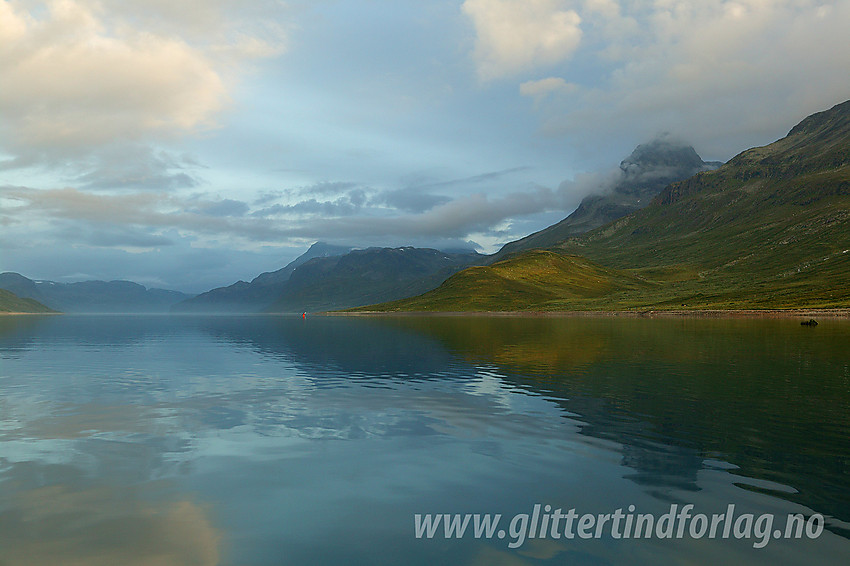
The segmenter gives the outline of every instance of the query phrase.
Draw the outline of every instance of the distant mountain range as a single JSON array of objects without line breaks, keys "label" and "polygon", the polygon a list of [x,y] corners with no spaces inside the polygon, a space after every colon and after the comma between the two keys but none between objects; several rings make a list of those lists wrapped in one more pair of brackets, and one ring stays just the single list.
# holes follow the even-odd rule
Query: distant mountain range
[{"label": "distant mountain range", "polygon": [[139,284],[128,281],[92,281],[73,283],[59,283],[51,281],[35,281],[13,272],[0,273],[0,288],[8,291],[21,298],[32,299],[56,311],[69,312],[122,312],[131,313],[168,312],[171,306],[189,297],[186,293],[161,289],[149,289]]},{"label": "distant mountain range", "polygon": [[316,242],[306,252],[279,270],[261,274],[250,282],[240,281],[229,286],[214,289],[180,302],[172,307],[172,312],[260,312],[270,307],[283,292],[284,287],[296,269],[311,260],[336,257],[350,252],[352,248],[327,244],[323,242]]},{"label": "distant mountain range", "polygon": [[453,273],[481,261],[484,256],[476,253],[451,253],[432,249],[411,247],[354,249],[320,243],[315,244],[304,254],[279,271],[262,274],[250,282],[241,281],[231,286],[215,289],[175,305],[172,312],[296,312],[337,309],[412,296],[434,288]]},{"label": "distant mountain range", "polygon": [[43,303],[45,309],[71,313],[146,313],[163,312],[186,313],[231,313],[296,312],[337,309],[412,296],[436,287],[450,275],[466,267],[482,262],[487,257],[473,252],[445,252],[433,249],[408,247],[396,248],[371,248],[359,250],[317,242],[302,255],[281,269],[259,275],[250,282],[241,281],[227,287],[218,288],[194,297],[175,291],[152,289],[127,281],[64,283],[31,280],[19,274],[8,272],[0,274],[0,288],[10,292],[8,312],[41,312],[39,305],[12,300],[24,298]]},{"label": "distant mountain range", "polygon": [[363,310],[405,311],[602,310],[777,308],[850,308],[850,100],[807,118],[774,144],[745,151],[715,171],[703,172],[666,187],[648,206],[591,231],[539,249],[514,254],[491,265],[470,268],[453,275],[439,287],[418,297],[367,307]]},{"label": "distant mountain range", "polygon": [[294,270],[291,277],[274,303],[266,310],[272,312],[294,312],[338,309],[413,296],[434,288],[452,274],[471,265],[481,262],[485,256],[473,252],[465,253],[452,253],[426,248],[401,247],[397,248],[370,248],[363,250],[354,250],[342,256],[312,259]]}]

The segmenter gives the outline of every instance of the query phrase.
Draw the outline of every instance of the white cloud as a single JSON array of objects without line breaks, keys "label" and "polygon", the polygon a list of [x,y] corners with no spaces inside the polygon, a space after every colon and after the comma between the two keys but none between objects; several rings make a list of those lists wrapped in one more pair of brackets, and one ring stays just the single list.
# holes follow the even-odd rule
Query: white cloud
[{"label": "white cloud", "polygon": [[25,19],[17,14],[11,3],[3,1],[0,5],[0,45],[6,45],[17,40],[26,33],[27,23]]},{"label": "white cloud", "polygon": [[[217,2],[152,2],[91,2],[83,0],[54,0],[44,8],[21,2],[0,2],[0,136],[0,147],[23,164],[51,158],[74,158],[116,142],[160,140],[215,127],[217,115],[227,104],[233,60],[279,54],[282,43],[276,44],[248,32],[229,30]],[[196,15],[202,24],[189,25],[190,15]]]},{"label": "white cloud", "polygon": [[580,43],[582,32],[580,27],[581,19],[575,11],[564,9],[564,2],[557,0],[466,0],[462,8],[465,14],[471,18],[477,34],[474,53],[479,79],[489,80],[513,76],[537,67],[557,63],[570,57]]}]

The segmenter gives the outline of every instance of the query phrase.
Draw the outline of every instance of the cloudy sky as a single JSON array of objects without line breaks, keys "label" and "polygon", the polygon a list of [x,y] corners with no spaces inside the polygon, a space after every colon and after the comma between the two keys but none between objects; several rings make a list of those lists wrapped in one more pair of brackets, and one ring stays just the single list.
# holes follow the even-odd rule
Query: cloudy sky
[{"label": "cloudy sky", "polygon": [[850,98],[850,0],[288,0],[59,0],[52,2],[0,0],[0,270],[53,280],[128,279],[152,286],[201,291],[282,267],[317,240],[354,245],[413,245],[452,248],[473,244],[485,252],[565,217],[591,189],[597,172],[611,169],[637,145],[664,131],[691,143],[705,160],[726,160],[748,147],[766,144],[784,135],[802,117]]}]

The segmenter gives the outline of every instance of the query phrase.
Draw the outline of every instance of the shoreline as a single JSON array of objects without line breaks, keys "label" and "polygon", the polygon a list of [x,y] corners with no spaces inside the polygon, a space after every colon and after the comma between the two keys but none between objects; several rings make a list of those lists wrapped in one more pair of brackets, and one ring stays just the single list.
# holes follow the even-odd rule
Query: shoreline
[{"label": "shoreline", "polygon": [[[779,319],[804,318],[850,319],[850,308],[824,309],[722,309],[615,311],[352,311],[323,311],[308,313],[308,316],[351,317],[470,317],[533,318],[612,318],[616,317],[633,318],[775,318]],[[300,316],[300,313],[190,313],[194,316]],[[0,316],[53,316],[66,314],[62,312],[0,312]],[[168,316],[184,316],[188,313],[76,313],[85,314],[130,316],[154,314]]]},{"label": "shoreline", "polygon": [[313,316],[393,316],[399,317],[420,316],[469,317],[475,316],[492,317],[544,318],[551,317],[597,318],[612,317],[643,318],[810,318],[817,317],[839,319],[850,318],[850,308],[838,309],[740,309],[718,310],[655,310],[633,311],[436,311],[432,312],[420,311],[358,311],[354,312],[334,311],[313,313]]},{"label": "shoreline", "polygon": [[59,312],[8,312],[2,311],[4,312],[0,312],[0,316],[6,315],[13,316],[22,316],[26,315],[29,316],[52,315],[60,315],[65,313]]}]

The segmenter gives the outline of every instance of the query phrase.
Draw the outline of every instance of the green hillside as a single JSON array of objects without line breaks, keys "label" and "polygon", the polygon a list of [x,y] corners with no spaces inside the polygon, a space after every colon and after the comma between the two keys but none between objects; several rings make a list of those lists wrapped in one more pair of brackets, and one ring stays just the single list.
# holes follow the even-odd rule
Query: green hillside
[{"label": "green hillside", "polygon": [[544,250],[533,250],[522,255],[487,266],[471,267],[453,276],[436,289],[420,296],[381,305],[381,310],[501,311],[533,309],[542,310],[577,307],[588,304],[603,305],[611,296],[639,292],[652,285],[628,272],[602,267],[580,256],[571,256]]},{"label": "green hillside", "polygon": [[[743,152],[716,171],[704,172],[665,188],[648,207],[578,237],[570,238],[550,249],[549,256],[533,251],[516,255],[487,271],[479,267],[459,272],[432,293],[367,309],[372,310],[526,310],[808,308],[850,307],[850,101],[805,119],[784,138],[772,144]],[[579,281],[589,282],[597,273],[610,283],[593,294],[576,292]],[[564,262],[550,260],[544,279],[538,280],[540,258],[562,255]],[[503,277],[506,266],[522,276]]]},{"label": "green hillside", "polygon": [[0,313],[54,313],[55,311],[32,299],[21,298],[7,290],[0,289]]}]

